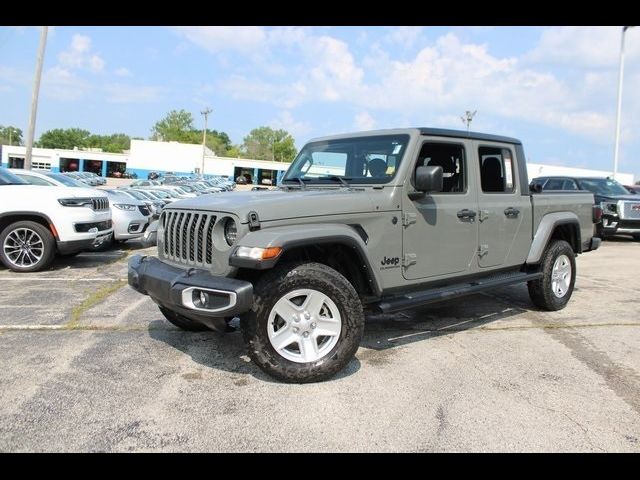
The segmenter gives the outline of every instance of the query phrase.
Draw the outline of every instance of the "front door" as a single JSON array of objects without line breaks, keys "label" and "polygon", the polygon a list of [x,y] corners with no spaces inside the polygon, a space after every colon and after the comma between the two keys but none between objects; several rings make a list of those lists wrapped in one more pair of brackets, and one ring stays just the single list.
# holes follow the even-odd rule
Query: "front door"
[{"label": "front door", "polygon": [[475,266],[474,260],[478,243],[477,200],[476,184],[473,180],[477,175],[475,165],[468,161],[471,142],[443,138],[442,140],[432,138],[423,142],[417,159],[414,159],[412,183],[417,166],[441,166],[443,170],[443,192],[429,193],[418,198],[409,198],[409,192],[414,191],[413,186],[407,185],[403,199],[403,274],[406,279],[434,279],[452,274],[460,275],[467,272]]},{"label": "front door", "polygon": [[[480,268],[494,268],[507,267],[523,263],[530,245],[531,235],[531,211],[530,196],[521,194],[523,187],[528,194],[528,185],[519,185],[518,168],[525,168],[524,159],[517,159],[512,145],[475,141],[474,146],[475,163],[479,169],[478,194],[478,220],[479,232],[478,263]],[[518,160],[523,164],[518,165]]]}]

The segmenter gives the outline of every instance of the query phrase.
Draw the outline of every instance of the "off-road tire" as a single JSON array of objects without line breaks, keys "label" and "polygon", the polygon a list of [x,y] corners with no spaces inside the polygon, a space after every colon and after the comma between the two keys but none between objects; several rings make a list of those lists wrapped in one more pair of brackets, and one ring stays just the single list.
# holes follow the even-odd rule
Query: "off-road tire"
[{"label": "off-road tire", "polygon": [[[533,303],[539,308],[550,311],[555,311],[563,309],[570,299],[575,285],[576,271],[575,255],[572,248],[569,243],[563,240],[554,240],[550,242],[542,256],[540,266],[542,270],[543,276],[539,279],[528,282],[528,287],[529,295]],[[552,273],[554,264],[557,258],[562,255],[566,255],[570,261],[571,269],[571,278],[568,290],[562,297],[556,296],[552,289]]]},{"label": "off-road tire", "polygon": [[[5,266],[11,270],[17,272],[31,272],[40,271],[47,268],[52,262],[55,256],[56,248],[56,242],[54,236],[48,228],[36,222],[30,221],[18,221],[5,227],[0,234],[0,259]],[[29,266],[21,266],[13,264],[7,256],[4,247],[5,239],[13,232],[22,228],[32,230],[41,238],[43,244],[42,255],[39,261]]]},{"label": "off-road tire", "polygon": [[203,324],[189,319],[171,310],[161,306],[159,306],[160,311],[168,321],[177,327],[183,330],[188,331],[196,332],[203,331],[208,331],[210,330],[207,326]]},{"label": "off-road tire", "polygon": [[[263,275],[254,285],[254,302],[252,310],[241,316],[241,328],[249,356],[263,371],[282,381],[290,383],[308,383],[326,380],[342,370],[354,356],[360,344],[364,329],[364,314],[362,305],[357,293],[351,283],[337,271],[323,264],[298,262],[281,265]],[[289,292],[299,289],[311,289],[321,292],[332,300],[339,311],[341,319],[341,329],[337,343],[326,355],[314,362],[300,363],[289,360],[278,353],[273,347],[268,336],[268,324],[270,312],[278,300]]]}]

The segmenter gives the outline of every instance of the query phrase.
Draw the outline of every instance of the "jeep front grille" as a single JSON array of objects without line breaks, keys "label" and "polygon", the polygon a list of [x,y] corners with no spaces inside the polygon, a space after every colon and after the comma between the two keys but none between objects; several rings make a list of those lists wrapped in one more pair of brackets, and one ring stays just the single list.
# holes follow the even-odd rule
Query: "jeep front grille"
[{"label": "jeep front grille", "polygon": [[92,203],[92,209],[96,211],[108,210],[109,208],[109,200],[105,197],[95,197],[91,199]]},{"label": "jeep front grille", "polygon": [[208,213],[180,210],[165,210],[162,215],[161,220],[163,231],[162,240],[163,242],[159,252],[160,256],[170,260],[188,265],[208,266],[212,263],[213,231],[217,216]]},{"label": "jeep front grille", "polygon": [[632,220],[640,220],[640,200],[638,201],[624,201],[620,202],[622,208],[618,207],[620,212],[619,214],[621,219]]}]

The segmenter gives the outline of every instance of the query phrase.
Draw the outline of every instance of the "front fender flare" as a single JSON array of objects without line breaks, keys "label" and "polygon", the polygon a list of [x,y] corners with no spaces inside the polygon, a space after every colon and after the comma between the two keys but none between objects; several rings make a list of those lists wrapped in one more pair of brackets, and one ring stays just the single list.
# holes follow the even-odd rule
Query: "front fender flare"
[{"label": "front fender flare", "polygon": [[348,225],[340,224],[311,224],[303,225],[287,226],[268,228],[250,232],[239,241],[229,257],[229,263],[232,267],[255,269],[269,269],[274,267],[282,255],[276,258],[264,261],[237,257],[235,253],[240,246],[265,248],[274,247],[282,247],[283,253],[292,248],[332,243],[341,244],[353,249],[358,258],[366,268],[366,273],[373,291],[378,295],[382,294],[381,283],[375,271],[372,267],[367,254],[366,243],[354,228]]}]

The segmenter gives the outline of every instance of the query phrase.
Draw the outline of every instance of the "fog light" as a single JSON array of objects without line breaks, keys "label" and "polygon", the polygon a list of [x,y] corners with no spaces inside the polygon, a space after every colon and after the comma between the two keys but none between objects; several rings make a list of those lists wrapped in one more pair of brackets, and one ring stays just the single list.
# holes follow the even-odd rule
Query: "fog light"
[{"label": "fog light", "polygon": [[[199,295],[200,305],[198,306],[202,307],[206,308],[206,307],[208,303],[208,294],[203,291],[199,291]],[[198,291],[194,291],[194,295],[196,292]]]}]

